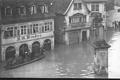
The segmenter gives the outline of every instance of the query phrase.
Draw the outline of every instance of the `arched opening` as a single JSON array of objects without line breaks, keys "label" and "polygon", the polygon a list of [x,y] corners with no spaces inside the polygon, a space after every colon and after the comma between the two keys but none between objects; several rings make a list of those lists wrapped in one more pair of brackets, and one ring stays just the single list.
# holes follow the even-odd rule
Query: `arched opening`
[{"label": "arched opening", "polygon": [[82,34],[82,41],[87,41],[87,31],[83,31]]},{"label": "arched opening", "polygon": [[29,49],[27,44],[22,44],[19,49],[19,55],[22,59],[23,61],[28,53],[29,53]]},{"label": "arched opening", "polygon": [[50,39],[46,39],[44,42],[43,49],[46,51],[50,51],[51,49],[51,40]]},{"label": "arched opening", "polygon": [[37,57],[41,54],[40,49],[40,43],[37,41],[33,43],[32,46],[32,52],[31,57],[34,58],[32,57]]},{"label": "arched opening", "polygon": [[11,46],[7,48],[6,51],[5,57],[6,61],[10,61],[11,59],[11,61],[15,59],[15,56],[16,52],[15,47]]}]

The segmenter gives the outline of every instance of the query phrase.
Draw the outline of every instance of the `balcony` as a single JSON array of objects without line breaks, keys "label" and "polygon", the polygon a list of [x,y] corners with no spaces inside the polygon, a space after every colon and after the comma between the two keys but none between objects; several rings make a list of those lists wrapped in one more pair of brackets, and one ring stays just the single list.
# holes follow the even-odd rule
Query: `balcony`
[{"label": "balcony", "polygon": [[89,22],[87,23],[82,23],[70,24],[67,26],[65,26],[65,31],[69,31],[74,30],[82,29],[91,27],[91,23]]}]

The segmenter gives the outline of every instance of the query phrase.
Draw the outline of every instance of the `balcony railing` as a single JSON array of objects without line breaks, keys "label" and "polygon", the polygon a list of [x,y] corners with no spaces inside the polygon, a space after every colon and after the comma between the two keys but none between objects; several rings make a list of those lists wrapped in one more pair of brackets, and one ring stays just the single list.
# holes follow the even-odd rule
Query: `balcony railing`
[{"label": "balcony railing", "polygon": [[91,27],[91,23],[89,22],[87,23],[82,23],[70,24],[67,26],[65,26],[65,31],[74,30],[85,28]]}]

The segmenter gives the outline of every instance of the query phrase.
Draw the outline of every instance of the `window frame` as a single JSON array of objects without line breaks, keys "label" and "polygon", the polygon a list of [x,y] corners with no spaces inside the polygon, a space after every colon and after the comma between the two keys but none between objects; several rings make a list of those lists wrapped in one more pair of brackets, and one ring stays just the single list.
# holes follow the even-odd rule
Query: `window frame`
[{"label": "window frame", "polygon": [[36,14],[37,14],[37,9],[36,5],[33,5],[30,7],[31,15]]},{"label": "window frame", "polygon": [[[4,39],[9,39],[14,37],[14,27],[12,26],[9,27],[8,26],[4,32]],[[6,35],[7,35],[7,36],[6,37]]]},{"label": "window frame", "polygon": [[[9,6],[5,8],[5,16],[12,16],[12,8]],[[7,14],[7,8],[11,9],[10,10],[10,14]]]},{"label": "window frame", "polygon": [[41,6],[41,12],[44,13],[48,13],[48,6],[49,5],[45,4]]},{"label": "window frame", "polygon": [[81,10],[82,8],[82,3],[76,3],[72,4],[74,5],[74,10]]},{"label": "window frame", "polygon": [[73,24],[82,23],[86,23],[86,15],[81,15],[83,16],[70,16],[69,18],[70,22],[69,20],[70,24]]},{"label": "window frame", "polygon": [[[19,15],[22,15],[20,16],[25,15],[26,15],[26,10],[25,6],[21,6],[17,9],[19,9]],[[21,9],[22,8],[23,8],[23,12],[25,13],[20,13],[22,12]]]},{"label": "window frame", "polygon": [[99,11],[100,9],[99,10],[100,6],[98,3],[93,3],[95,4],[91,4],[91,11]]}]

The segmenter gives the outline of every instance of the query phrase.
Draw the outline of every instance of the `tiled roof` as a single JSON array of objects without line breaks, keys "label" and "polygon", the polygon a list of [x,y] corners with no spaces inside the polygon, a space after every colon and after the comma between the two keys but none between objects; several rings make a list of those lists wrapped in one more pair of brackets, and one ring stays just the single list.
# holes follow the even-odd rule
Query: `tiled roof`
[{"label": "tiled roof", "polygon": [[[10,24],[15,23],[24,22],[29,21],[40,20],[49,18],[53,18],[55,16],[52,10],[52,6],[49,4],[54,0],[3,0],[2,16],[2,20],[0,22],[2,22],[2,24],[7,24],[12,23]],[[43,5],[44,3],[48,4],[49,11],[47,12],[49,13],[42,14],[36,13],[38,14],[32,15],[29,13],[30,9],[29,9],[32,4],[37,5]],[[25,16],[21,16],[17,14],[15,13],[17,13],[16,10],[17,12],[16,8],[20,6],[22,5],[26,6],[26,9],[27,11]],[[5,13],[4,8],[5,7],[6,7],[9,6],[13,8],[13,13],[12,14],[14,15],[10,16],[7,16],[7,17],[3,14],[5,14],[4,11]],[[38,11],[39,13],[39,10]]]},{"label": "tiled roof", "polygon": [[[53,9],[54,7],[54,12],[63,14],[67,9],[70,4],[70,2],[73,0],[52,0],[54,1],[54,5]],[[82,0],[85,2],[104,2],[109,0]]]},{"label": "tiled roof", "polygon": [[33,4],[40,5],[44,3],[49,3],[53,1],[54,0],[3,0],[3,6],[9,6],[7,5],[14,6],[18,6],[22,4],[29,5]]},{"label": "tiled roof", "polygon": [[54,7],[52,8],[54,8],[54,12],[63,14],[67,9],[69,5],[72,0],[54,0],[54,5],[53,3]]},{"label": "tiled roof", "polygon": [[107,0],[83,0],[86,2],[105,2],[109,0]]}]

